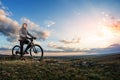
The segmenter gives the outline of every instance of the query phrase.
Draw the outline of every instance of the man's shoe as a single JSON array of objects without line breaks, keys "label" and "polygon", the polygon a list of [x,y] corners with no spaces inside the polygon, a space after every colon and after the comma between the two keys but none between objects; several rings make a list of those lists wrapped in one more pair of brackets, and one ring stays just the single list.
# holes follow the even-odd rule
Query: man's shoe
[{"label": "man's shoe", "polygon": [[25,54],[29,54],[26,50],[24,53]]},{"label": "man's shoe", "polygon": [[25,60],[25,58],[21,57],[20,56],[20,60]]}]

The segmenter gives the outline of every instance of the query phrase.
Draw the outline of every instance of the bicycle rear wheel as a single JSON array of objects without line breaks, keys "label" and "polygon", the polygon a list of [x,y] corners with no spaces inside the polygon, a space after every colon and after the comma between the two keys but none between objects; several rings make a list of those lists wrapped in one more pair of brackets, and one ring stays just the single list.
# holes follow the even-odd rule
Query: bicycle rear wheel
[{"label": "bicycle rear wheel", "polygon": [[30,54],[33,59],[35,59],[42,60],[43,58],[43,50],[41,46],[36,44],[34,44],[30,49]]},{"label": "bicycle rear wheel", "polygon": [[20,56],[20,46],[19,45],[15,45],[12,49],[12,56]]}]

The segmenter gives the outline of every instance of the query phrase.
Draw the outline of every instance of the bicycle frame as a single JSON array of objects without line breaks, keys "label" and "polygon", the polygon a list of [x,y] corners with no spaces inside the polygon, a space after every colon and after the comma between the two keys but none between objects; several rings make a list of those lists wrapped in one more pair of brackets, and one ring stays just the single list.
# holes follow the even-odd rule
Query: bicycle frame
[{"label": "bicycle frame", "polygon": [[[33,39],[35,38],[29,38],[27,39],[31,42],[30,43],[26,45],[31,45],[31,47],[30,48],[34,46]],[[24,51],[23,49],[23,53],[24,55]],[[26,46],[25,50],[27,48]]]}]

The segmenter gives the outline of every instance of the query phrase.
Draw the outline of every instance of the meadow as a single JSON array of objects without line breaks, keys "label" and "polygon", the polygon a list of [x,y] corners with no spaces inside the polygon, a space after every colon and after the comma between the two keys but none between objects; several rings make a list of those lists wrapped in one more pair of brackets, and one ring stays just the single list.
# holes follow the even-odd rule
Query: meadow
[{"label": "meadow", "polygon": [[19,60],[18,57],[6,56],[4,56],[0,57],[0,80],[120,80],[120,55],[119,53],[117,54],[97,55],[72,56],[55,56],[51,57],[47,56],[41,61],[35,60],[28,57],[25,57],[25,60]]}]

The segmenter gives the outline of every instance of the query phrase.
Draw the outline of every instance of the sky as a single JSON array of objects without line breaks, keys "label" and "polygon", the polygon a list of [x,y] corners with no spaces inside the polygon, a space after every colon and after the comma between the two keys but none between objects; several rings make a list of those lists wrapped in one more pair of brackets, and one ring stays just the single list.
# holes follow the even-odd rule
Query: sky
[{"label": "sky", "polygon": [[90,52],[107,53],[111,53],[120,52],[120,9],[119,11],[120,4],[120,0],[0,0],[0,47],[1,49],[6,48],[11,49],[15,44],[19,44],[18,39],[19,39],[19,35],[18,33],[21,26],[24,22],[28,24],[28,29],[31,34],[37,37],[37,39],[34,43],[40,44],[43,48],[44,50],[51,51],[74,51],[87,52],[92,53]]}]

